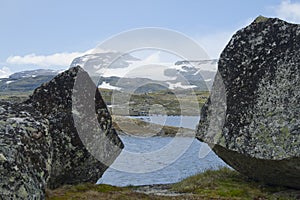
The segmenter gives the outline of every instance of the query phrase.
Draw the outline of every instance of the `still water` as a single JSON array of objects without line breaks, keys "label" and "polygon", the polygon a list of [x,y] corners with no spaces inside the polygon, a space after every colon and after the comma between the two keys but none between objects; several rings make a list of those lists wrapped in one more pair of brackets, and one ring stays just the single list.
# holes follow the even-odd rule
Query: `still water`
[{"label": "still water", "polygon": [[[177,182],[189,176],[202,172],[207,169],[214,169],[227,165],[213,153],[207,145],[193,138],[183,137],[146,137],[120,136],[125,146],[121,154],[97,182],[119,186],[136,185],[161,184]],[[176,126],[195,129],[196,125],[199,121],[199,117],[183,116],[152,116],[151,118],[137,117],[146,121],[154,123]]]}]

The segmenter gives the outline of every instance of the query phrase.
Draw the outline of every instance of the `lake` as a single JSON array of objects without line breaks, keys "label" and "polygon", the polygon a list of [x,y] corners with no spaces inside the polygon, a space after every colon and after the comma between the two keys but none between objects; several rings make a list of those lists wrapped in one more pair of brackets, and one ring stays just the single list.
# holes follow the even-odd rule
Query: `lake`
[{"label": "lake", "polygon": [[[98,183],[110,184],[118,186],[159,184],[174,183],[179,181],[187,177],[204,171],[208,169],[216,169],[223,166],[227,166],[207,145],[193,138],[183,137],[144,137],[120,136],[125,146],[125,147],[119,156],[111,166],[110,166],[99,180]],[[152,123],[162,124],[194,129],[199,121],[199,117],[189,116],[156,116],[144,117],[136,117]]]}]

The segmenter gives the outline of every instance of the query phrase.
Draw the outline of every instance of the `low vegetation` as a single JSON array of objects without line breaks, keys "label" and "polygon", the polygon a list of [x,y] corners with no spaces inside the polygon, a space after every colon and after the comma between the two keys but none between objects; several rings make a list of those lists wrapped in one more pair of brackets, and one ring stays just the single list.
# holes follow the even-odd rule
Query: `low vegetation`
[{"label": "low vegetation", "polygon": [[205,172],[188,178],[176,184],[170,185],[169,190],[180,194],[179,196],[160,196],[151,194],[151,195],[137,192],[139,187],[118,187],[107,185],[82,184],[75,186],[67,186],[51,191],[47,191],[47,199],[52,200],[77,199],[150,199],[165,200],[194,199],[250,199],[274,199],[283,200],[296,199],[300,197],[300,191],[297,191],[285,188],[273,186],[266,186],[261,183],[250,180],[237,172],[227,168],[223,168],[218,170],[209,170]]},{"label": "low vegetation", "polygon": [[123,116],[112,116],[113,120],[113,127],[117,130],[119,134],[123,134],[137,136],[151,137],[152,136],[161,136],[166,137],[164,136],[172,137],[177,136],[190,137],[194,137],[195,135],[195,130],[186,128],[170,126],[155,124],[144,121],[140,119],[131,118]]},{"label": "low vegetation", "polygon": [[[100,89],[101,94],[104,100],[107,105],[113,105],[115,109],[111,113],[115,115],[129,115],[133,116],[154,115],[178,115],[195,116],[199,116],[200,109],[206,101],[210,93],[206,91],[196,91],[192,92],[189,90],[175,91],[167,90],[145,93],[137,93],[131,94],[123,92],[110,90],[106,89]],[[11,100],[17,100],[21,101],[27,98],[33,91],[27,91],[23,92],[17,91],[18,92],[10,91],[0,91],[0,99]]]},{"label": "low vegetation", "polygon": [[28,99],[29,95],[33,94],[30,92],[10,92],[8,93],[4,92],[0,92],[0,100],[2,100],[14,102],[21,102],[27,99]]},{"label": "low vegetation", "polygon": [[[200,109],[206,101],[210,93],[206,91],[195,91],[193,92],[189,90],[175,91],[167,90],[145,93],[137,93],[131,94],[123,92],[115,91],[104,89],[99,89],[105,102],[109,105],[114,105],[114,110],[113,114],[118,115],[136,115],[140,116],[145,115],[151,114],[170,115],[179,115],[198,116]],[[122,113],[125,111],[129,111],[129,113]]]},{"label": "low vegetation", "polygon": [[[200,197],[206,198],[221,199],[294,199],[296,195],[297,191],[288,190],[287,188],[278,187],[274,186],[268,186],[263,184],[259,182],[256,182],[246,177],[235,171],[228,168],[222,168],[218,170],[209,170],[205,172],[188,178],[180,182],[173,185],[172,190],[183,193],[192,193]],[[294,192],[296,193],[292,194]]]},{"label": "low vegetation", "polygon": [[142,193],[134,192],[133,188],[127,187],[116,187],[108,185],[103,184],[99,185],[88,183],[87,184],[83,184],[72,186],[67,185],[53,191],[47,190],[46,195],[46,199],[51,200],[68,200],[72,199],[81,200],[109,200],[107,199],[116,200],[128,200],[132,199],[145,200],[166,200],[170,198],[165,197],[161,197],[153,195],[147,195]]}]

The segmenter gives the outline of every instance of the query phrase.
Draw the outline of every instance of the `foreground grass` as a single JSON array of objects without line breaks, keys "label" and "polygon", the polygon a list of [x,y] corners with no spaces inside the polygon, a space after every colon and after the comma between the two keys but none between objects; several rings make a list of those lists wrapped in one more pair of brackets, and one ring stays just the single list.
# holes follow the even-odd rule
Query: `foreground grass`
[{"label": "foreground grass", "polygon": [[295,199],[299,198],[300,191],[290,190],[285,188],[268,186],[262,184],[248,179],[237,172],[223,167],[222,169],[213,171],[214,170],[209,170],[203,173],[188,178],[178,183],[174,184],[169,187],[169,190],[175,192],[182,194],[179,196],[165,196],[149,195],[137,192],[138,187],[118,187],[107,185],[82,184],[75,186],[65,186],[56,190],[47,192],[47,199],[52,200],[79,199],[136,199],[141,199],[168,200],[172,199],[176,200],[183,199],[262,199],[276,199],[280,200],[291,199]]},{"label": "foreground grass", "polygon": [[136,192],[134,192],[132,188],[128,187],[117,187],[103,184],[99,185],[88,183],[86,184],[81,184],[74,186],[64,186],[60,188],[53,191],[48,190],[46,194],[46,199],[51,200],[67,200],[71,199],[86,200],[105,200],[109,199],[116,200],[122,200],[137,199],[146,200],[150,199],[157,200],[166,200],[171,198],[161,197],[153,195],[148,195]]},{"label": "foreground grass", "polygon": [[209,170],[201,174],[196,175],[188,178],[180,182],[173,185],[172,189],[178,192],[187,193],[192,193],[204,198],[229,199],[295,199],[300,191],[296,191],[281,187],[272,186],[268,186],[258,182],[253,181],[242,175],[237,172],[227,168],[223,168],[219,170]]}]

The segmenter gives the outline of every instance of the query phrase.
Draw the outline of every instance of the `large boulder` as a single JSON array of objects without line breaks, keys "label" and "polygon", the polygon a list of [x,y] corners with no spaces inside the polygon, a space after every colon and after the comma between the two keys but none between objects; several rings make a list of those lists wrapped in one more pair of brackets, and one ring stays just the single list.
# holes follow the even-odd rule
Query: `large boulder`
[{"label": "large boulder", "polygon": [[0,152],[0,180],[1,196],[5,199],[41,199],[45,197],[45,188],[56,188],[64,184],[74,184],[84,182],[96,182],[102,175],[107,168],[121,152],[123,145],[112,126],[111,117],[104,102],[99,92],[87,73],[79,67],[74,67],[60,74],[49,82],[44,84],[35,90],[32,96],[24,102],[20,103],[1,102],[0,109],[1,116],[0,119],[0,143],[1,147]]},{"label": "large boulder", "polygon": [[282,185],[300,189],[300,70],[300,25],[291,24],[276,18],[270,18],[258,17],[253,23],[237,32],[232,38],[222,53],[218,65],[218,73],[215,79],[212,93],[206,104],[202,109],[201,119],[197,131],[197,138],[210,144],[215,152],[226,162],[235,169],[252,178],[271,184]]},{"label": "large boulder", "polygon": [[51,170],[52,155],[52,140],[49,131],[49,124],[47,119],[44,119],[40,113],[30,106],[23,104],[18,105],[8,102],[1,101],[0,104],[0,195],[1,199],[44,199],[45,186]]}]

